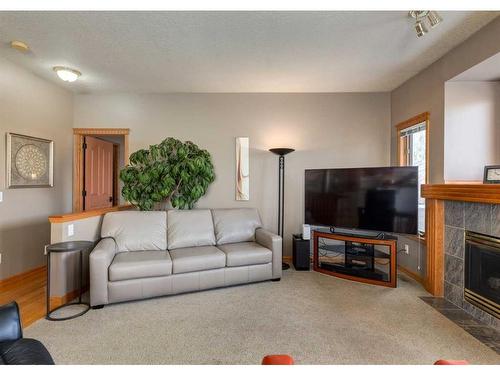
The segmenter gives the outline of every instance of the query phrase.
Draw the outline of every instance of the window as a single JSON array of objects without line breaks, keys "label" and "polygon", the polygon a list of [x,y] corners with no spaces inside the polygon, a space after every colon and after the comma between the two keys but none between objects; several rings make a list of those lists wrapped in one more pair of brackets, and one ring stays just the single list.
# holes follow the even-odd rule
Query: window
[{"label": "window", "polygon": [[428,169],[428,140],[429,114],[426,112],[397,125],[398,139],[399,165],[404,166],[418,166],[418,229],[421,236],[425,236],[425,199],[421,197],[421,185],[427,183]]}]

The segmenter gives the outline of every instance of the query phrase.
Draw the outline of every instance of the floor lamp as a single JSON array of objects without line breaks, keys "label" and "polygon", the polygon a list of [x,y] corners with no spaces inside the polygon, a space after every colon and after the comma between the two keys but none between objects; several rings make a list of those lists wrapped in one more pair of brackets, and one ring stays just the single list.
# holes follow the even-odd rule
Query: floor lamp
[{"label": "floor lamp", "polygon": [[[273,148],[268,150],[279,156],[279,178],[278,187],[279,191],[278,198],[278,233],[282,238],[283,246],[285,242],[283,234],[284,234],[284,181],[285,159],[285,155],[290,153],[294,151],[294,149],[288,148]],[[285,270],[291,267],[287,264],[282,261],[282,269]]]}]

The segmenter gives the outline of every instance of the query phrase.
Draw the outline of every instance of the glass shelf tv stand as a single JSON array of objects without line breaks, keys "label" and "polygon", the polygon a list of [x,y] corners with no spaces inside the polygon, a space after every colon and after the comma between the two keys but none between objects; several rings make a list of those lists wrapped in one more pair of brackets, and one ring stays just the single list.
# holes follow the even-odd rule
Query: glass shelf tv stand
[{"label": "glass shelf tv stand", "polygon": [[351,234],[329,233],[317,231],[313,231],[313,269],[318,272],[350,280],[389,287],[397,288],[396,257],[397,242],[396,237],[386,236],[382,239],[378,238],[364,237],[357,237]]}]

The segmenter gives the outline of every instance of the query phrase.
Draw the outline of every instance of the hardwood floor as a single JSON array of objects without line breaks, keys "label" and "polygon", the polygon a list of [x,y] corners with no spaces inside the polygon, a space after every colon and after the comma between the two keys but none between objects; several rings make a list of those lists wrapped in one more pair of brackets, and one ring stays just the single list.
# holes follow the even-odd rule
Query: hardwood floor
[{"label": "hardwood floor", "polygon": [[[47,275],[46,266],[42,266],[0,281],[0,305],[15,301],[19,304],[22,326],[26,327],[38,320],[45,317],[46,311],[46,297]],[[79,294],[79,290],[73,290],[62,296],[52,296],[50,299],[50,308],[53,309],[75,299]],[[84,287],[82,292],[86,292],[88,288]]]},{"label": "hardwood floor", "polygon": [[26,327],[41,318],[45,316],[46,280],[46,266],[42,266],[37,268],[1,281],[0,282],[0,305],[15,301],[18,303],[21,315],[22,326]]}]

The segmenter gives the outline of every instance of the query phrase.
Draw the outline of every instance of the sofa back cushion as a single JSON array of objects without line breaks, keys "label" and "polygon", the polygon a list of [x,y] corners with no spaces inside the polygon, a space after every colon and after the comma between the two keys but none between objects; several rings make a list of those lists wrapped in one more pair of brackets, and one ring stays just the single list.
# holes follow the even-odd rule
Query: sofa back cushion
[{"label": "sofa back cushion", "polygon": [[101,228],[101,237],[111,237],[115,239],[119,251],[167,250],[167,216],[165,211],[121,211],[119,212],[113,212],[105,214]]},{"label": "sofa back cushion", "polygon": [[257,210],[252,208],[237,208],[235,209],[212,209],[212,215],[215,228],[216,244],[221,244],[252,241],[255,241],[255,230],[262,226],[259,214]]},{"label": "sofa back cushion", "polygon": [[173,249],[187,247],[215,245],[214,227],[210,210],[206,209],[196,209],[194,210],[169,210],[167,214],[168,220],[168,249]]}]

